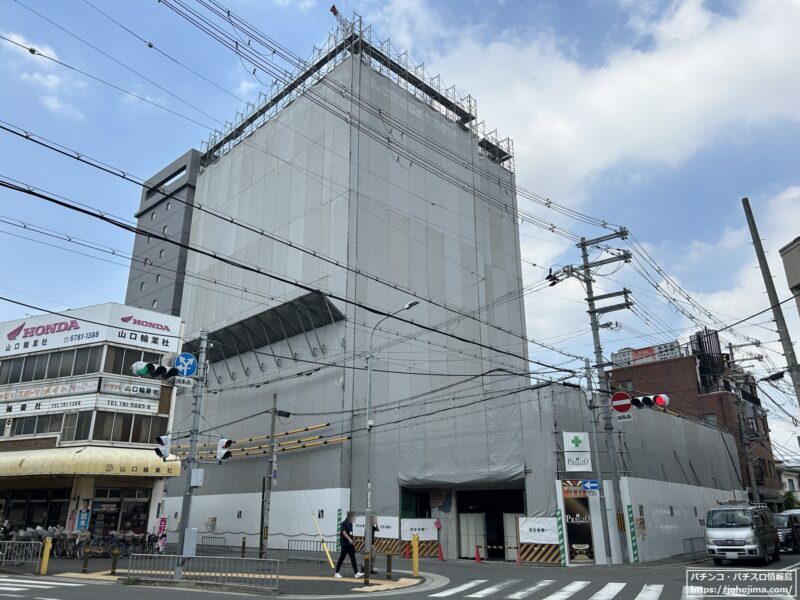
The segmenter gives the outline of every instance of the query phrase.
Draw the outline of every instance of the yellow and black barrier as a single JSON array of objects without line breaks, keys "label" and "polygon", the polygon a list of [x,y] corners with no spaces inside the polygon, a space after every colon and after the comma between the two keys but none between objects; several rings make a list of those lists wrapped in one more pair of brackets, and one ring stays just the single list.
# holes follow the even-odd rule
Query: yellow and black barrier
[{"label": "yellow and black barrier", "polygon": [[560,550],[558,544],[527,544],[523,543],[520,547],[520,558],[521,562],[531,562],[553,564],[560,564]]}]

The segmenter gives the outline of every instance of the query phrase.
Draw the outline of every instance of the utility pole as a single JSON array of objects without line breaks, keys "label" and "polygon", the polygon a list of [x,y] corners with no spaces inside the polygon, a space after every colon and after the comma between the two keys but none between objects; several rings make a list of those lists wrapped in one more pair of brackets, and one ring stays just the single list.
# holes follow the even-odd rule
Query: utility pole
[{"label": "utility pole", "polygon": [[273,463],[276,451],[275,434],[277,411],[277,393],[273,393],[272,401],[270,432],[269,437],[272,448],[270,453],[269,468],[265,481],[266,487],[262,495],[262,528],[259,549],[259,558],[264,558],[268,548],[269,524],[269,517],[271,502],[271,494],[273,482]]},{"label": "utility pole", "polygon": [[603,479],[603,473],[600,464],[597,428],[597,423],[599,419],[597,412],[598,407],[594,400],[591,366],[591,359],[585,358],[585,370],[587,381],[587,388],[590,398],[590,408],[592,411],[592,445],[594,456],[596,477],[598,482],[598,491],[602,524],[604,535],[604,543],[606,558],[606,564],[611,565],[612,563],[611,545],[610,538],[611,533],[608,524],[608,519],[607,504]]},{"label": "utility pole", "polygon": [[[589,247],[612,239],[627,237],[627,229],[622,229],[602,237],[590,240],[582,238],[579,244],[582,254],[582,269],[579,277],[585,285],[595,353],[599,392],[604,413],[604,428],[606,447],[614,495],[616,515],[624,514],[622,504],[617,463],[617,456],[612,413],[610,402],[609,387],[604,367],[604,361],[599,331],[600,327],[599,316],[606,313],[630,308],[633,304],[629,297],[630,291],[626,289],[616,292],[595,296],[593,290],[592,268],[621,261],[628,262],[632,256],[627,250],[612,258],[590,262],[588,251]],[[596,301],[621,296],[625,297],[623,303],[597,308]],[[618,531],[623,562],[627,562],[626,552],[627,542],[623,531]],[[570,271],[575,274],[574,268]]]},{"label": "utility pole", "polygon": [[[745,461],[750,487],[750,493],[753,502],[760,503],[760,495],[758,491],[753,462],[752,452],[751,437],[748,428],[745,423],[744,409],[745,405],[741,392],[739,383],[736,379],[736,373],[731,373],[731,377],[728,381],[734,386],[735,394],[735,401],[737,409],[740,443],[744,451]],[[734,348],[733,344],[728,344],[731,369],[733,369],[734,359]]]},{"label": "utility pole", "polygon": [[773,315],[785,358],[787,362],[787,370],[791,378],[797,402],[800,404],[800,370],[783,314],[775,288],[754,218],[750,207],[749,200],[745,197],[742,202],[759,265],[765,285],[769,301],[772,308]]},{"label": "utility pole", "polygon": [[203,329],[200,333],[200,347],[199,351],[197,375],[195,379],[193,393],[192,425],[190,431],[190,442],[188,454],[185,463],[186,473],[179,527],[179,549],[182,555],[186,555],[185,537],[189,522],[193,490],[192,483],[192,473],[197,463],[197,449],[201,409],[205,391],[206,381],[206,359],[208,340],[208,334]]}]

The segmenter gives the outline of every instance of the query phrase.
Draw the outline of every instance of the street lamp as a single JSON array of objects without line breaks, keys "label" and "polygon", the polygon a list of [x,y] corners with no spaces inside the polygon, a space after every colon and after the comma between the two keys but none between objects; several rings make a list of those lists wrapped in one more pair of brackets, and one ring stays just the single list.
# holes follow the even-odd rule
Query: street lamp
[{"label": "street lamp", "polygon": [[[365,514],[365,550],[366,554],[371,559],[372,541],[372,532],[371,519],[372,513],[371,490],[371,464],[372,442],[372,429],[373,425],[371,417],[372,401],[372,374],[373,352],[373,340],[375,332],[380,324],[387,319],[401,312],[412,308],[419,304],[418,300],[414,300],[407,303],[400,309],[390,314],[385,316],[376,323],[371,332],[369,341],[368,364],[368,392],[366,412],[367,434],[367,498]],[[373,570],[371,562],[368,569]]]}]

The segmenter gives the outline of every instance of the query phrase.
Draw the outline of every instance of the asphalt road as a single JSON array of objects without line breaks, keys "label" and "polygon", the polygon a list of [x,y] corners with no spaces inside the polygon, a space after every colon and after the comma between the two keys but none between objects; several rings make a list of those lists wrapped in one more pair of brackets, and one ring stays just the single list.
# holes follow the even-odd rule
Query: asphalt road
[{"label": "asphalt road", "polygon": [[[430,600],[693,600],[701,596],[686,595],[686,568],[716,568],[708,561],[678,564],[674,562],[610,567],[604,566],[583,566],[570,568],[526,566],[502,563],[475,564],[469,561],[423,561],[420,566],[423,572],[433,573],[422,586],[390,592],[392,599]],[[165,600],[204,599],[212,600],[260,596],[238,592],[223,592],[194,589],[166,588],[79,580],[62,577],[46,577],[0,574],[0,598],[24,598],[34,600],[109,600],[139,600],[157,598]],[[356,591],[361,585],[356,582],[292,581],[282,586],[282,594],[315,598],[361,598],[372,596],[385,596],[385,592],[366,594]],[[771,564],[768,569],[800,569],[800,556],[784,555],[781,561]],[[309,564],[294,568],[324,576],[330,573],[325,565]],[[741,564],[726,569],[738,568],[754,572],[764,571],[765,567],[754,564]],[[401,571],[411,568],[409,561],[400,560],[395,563],[395,576],[402,576]],[[794,597],[773,594],[761,597],[778,599]],[[725,598],[745,598],[749,596],[729,594]]]}]

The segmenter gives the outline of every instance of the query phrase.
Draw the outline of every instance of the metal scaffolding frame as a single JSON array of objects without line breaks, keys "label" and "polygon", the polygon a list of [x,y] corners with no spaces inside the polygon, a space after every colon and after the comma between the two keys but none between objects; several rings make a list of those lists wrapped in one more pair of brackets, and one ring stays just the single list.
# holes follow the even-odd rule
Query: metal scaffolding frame
[{"label": "metal scaffolding frame", "polygon": [[361,61],[405,90],[414,97],[473,134],[477,139],[480,153],[511,172],[515,170],[513,141],[508,137],[501,139],[496,130],[488,130],[483,121],[478,121],[476,100],[470,94],[460,98],[454,86],[446,86],[439,75],[429,75],[423,63],[416,64],[405,52],[398,51],[388,38],[382,41],[373,40],[372,26],[364,26],[362,17],[354,13],[352,21],[346,21],[330,34],[321,47],[314,47],[310,58],[293,73],[288,73],[288,83],[273,81],[267,94],[261,92],[255,105],[248,103],[243,114],[237,111],[233,124],[227,121],[222,131],[215,130],[201,145],[201,168],[208,166],[223,156],[261,126],[274,117],[285,107],[350,57],[358,56]]}]

